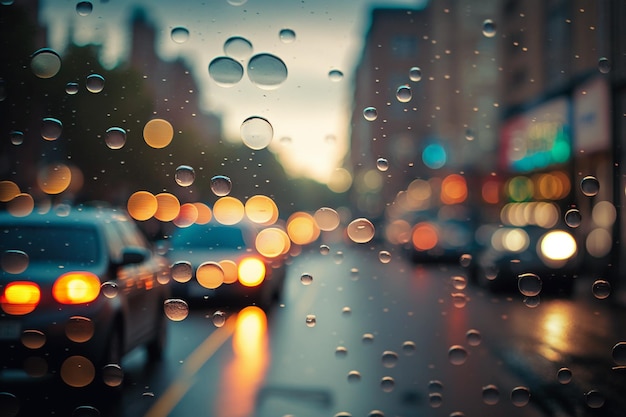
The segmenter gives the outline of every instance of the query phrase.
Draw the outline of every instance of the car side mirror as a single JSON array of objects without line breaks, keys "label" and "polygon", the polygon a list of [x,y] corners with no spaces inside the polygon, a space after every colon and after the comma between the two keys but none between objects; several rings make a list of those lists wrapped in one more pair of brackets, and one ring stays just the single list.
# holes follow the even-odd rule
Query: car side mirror
[{"label": "car side mirror", "polygon": [[151,253],[148,249],[140,247],[127,247],[122,250],[120,265],[126,265],[135,264],[143,262],[150,257]]}]

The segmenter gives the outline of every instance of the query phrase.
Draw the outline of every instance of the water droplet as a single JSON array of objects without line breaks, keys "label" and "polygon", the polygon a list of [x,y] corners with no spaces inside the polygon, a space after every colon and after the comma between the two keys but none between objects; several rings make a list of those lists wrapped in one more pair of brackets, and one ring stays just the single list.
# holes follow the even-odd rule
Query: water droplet
[{"label": "water droplet", "polygon": [[172,141],[174,134],[174,129],[170,122],[166,120],[158,118],[149,120],[144,126],[143,133],[144,140],[148,146],[157,149],[161,149],[167,147]]},{"label": "water droplet", "polygon": [[580,185],[582,193],[586,196],[594,196],[598,194],[600,186],[599,181],[593,176],[585,176],[581,181]]},{"label": "water droplet", "polygon": [[376,120],[378,116],[376,107],[366,107],[363,111],[363,115],[366,120],[368,121],[372,121]]},{"label": "water droplet", "polygon": [[462,267],[466,268],[470,266],[473,258],[471,254],[462,254],[459,259],[459,262]]},{"label": "water droplet", "polygon": [[338,346],[335,350],[335,356],[338,358],[344,358],[347,356],[348,352],[347,348],[346,348],[343,346]]},{"label": "water droplet", "polygon": [[361,373],[355,370],[351,370],[348,374],[347,378],[348,380],[348,382],[353,383],[359,382],[361,379]]},{"label": "water droplet", "polygon": [[599,279],[594,281],[592,285],[592,292],[594,296],[598,299],[606,299],[610,295],[611,291],[611,286],[609,282],[605,280]]},{"label": "water droplet", "polygon": [[582,221],[582,217],[580,211],[577,209],[569,209],[565,214],[564,218],[565,222],[568,226],[572,228],[576,228],[579,227]]},{"label": "water droplet", "polygon": [[541,299],[539,295],[534,296],[524,297],[523,302],[527,308],[535,308],[539,306],[541,302]]},{"label": "water droplet", "polygon": [[329,71],[328,76],[331,82],[338,82],[342,80],[344,75],[342,71],[335,69]]},{"label": "water droplet", "polygon": [[430,380],[428,384],[428,392],[431,393],[442,393],[443,391],[443,384],[441,381],[437,380]]},{"label": "water droplet", "polygon": [[316,316],[312,314],[310,314],[306,316],[305,321],[307,327],[314,327],[316,324]]},{"label": "water droplet", "polygon": [[74,342],[79,343],[83,343],[89,341],[93,336],[95,330],[95,326],[92,320],[86,317],[76,316],[72,316],[67,322],[65,326],[65,333],[68,339]]},{"label": "water droplet", "polygon": [[389,167],[389,163],[387,159],[383,158],[378,158],[376,162],[377,169],[382,172],[383,172],[387,171]]},{"label": "water droplet", "polygon": [[63,126],[60,120],[51,117],[47,117],[42,120],[41,131],[41,136],[46,140],[51,141],[55,140],[59,138],[61,134]]},{"label": "water droplet", "polygon": [[429,405],[433,408],[438,408],[442,405],[443,401],[443,397],[441,393],[430,393],[429,396]]},{"label": "water droplet", "polygon": [[281,29],[279,33],[279,38],[282,42],[286,44],[294,42],[296,38],[296,34],[293,30],[289,29]]},{"label": "water droplet", "polygon": [[398,361],[398,356],[396,352],[392,351],[384,351],[382,355],[382,363],[385,368],[391,368],[395,367]]},{"label": "water droplet", "polygon": [[180,44],[185,43],[189,38],[190,34],[187,28],[183,27],[176,27],[171,30],[171,35],[170,33],[171,38],[175,43]]},{"label": "water droplet", "polygon": [[272,140],[273,136],[273,128],[269,121],[264,118],[256,116],[253,116],[245,119],[240,128],[241,137],[245,145],[254,150],[258,150],[266,148]]},{"label": "water droplet", "polygon": [[11,143],[14,145],[18,146],[22,144],[24,139],[24,135],[23,132],[14,130],[10,131],[9,135]]},{"label": "water droplet", "polygon": [[14,394],[7,392],[0,392],[0,409],[3,410],[2,415],[4,417],[13,417],[17,416],[20,409],[20,403],[18,399]]},{"label": "water droplet", "polygon": [[491,384],[482,388],[482,394],[483,402],[488,405],[496,405],[499,401],[499,390],[495,385]]},{"label": "water droplet", "polygon": [[409,356],[414,354],[416,350],[416,344],[412,341],[404,341],[402,345],[402,349],[405,354],[405,355]]},{"label": "water droplet", "polygon": [[352,312],[351,308],[347,306],[346,306],[342,308],[342,315],[345,316],[350,316]]},{"label": "water droplet", "polygon": [[451,364],[456,365],[460,365],[464,364],[468,356],[468,351],[462,346],[458,345],[454,345],[449,348],[448,353],[448,358]]},{"label": "water droplet", "polygon": [[621,341],[623,342],[619,342],[613,346],[612,351],[612,357],[614,361],[617,365],[623,366],[626,365],[626,342]]},{"label": "water droplet", "polygon": [[364,218],[358,218],[349,223],[347,228],[347,232],[348,236],[353,242],[358,243],[366,243],[370,241],[374,236],[375,232],[375,227],[368,219]]},{"label": "water droplet", "polygon": [[116,127],[112,127],[107,129],[105,135],[105,142],[107,146],[111,149],[116,150],[121,148],[125,145],[126,139],[126,131],[122,128]]},{"label": "water droplet", "polygon": [[389,376],[386,376],[381,379],[380,384],[381,388],[383,392],[391,392],[394,390],[395,386],[395,381],[393,377]]},{"label": "water droplet", "polygon": [[164,311],[166,315],[170,320],[175,321],[181,321],[185,319],[189,313],[189,309],[188,305],[184,300],[180,299],[169,299],[164,301]]},{"label": "water droplet", "polygon": [[537,296],[540,292],[542,288],[542,282],[541,278],[537,275],[532,273],[526,273],[518,275],[518,288],[521,293],[526,296],[530,297]]},{"label": "water droplet", "polygon": [[243,70],[243,66],[238,62],[232,58],[228,57],[218,57],[209,62],[208,71],[210,76],[220,87],[230,87],[236,84],[242,79],[244,71]]},{"label": "water droplet", "polygon": [[53,78],[59,71],[61,67],[61,58],[57,52],[49,48],[43,48],[36,51],[31,57],[31,69],[36,76],[43,79]]},{"label": "water droplet", "polygon": [[412,92],[410,86],[406,85],[402,85],[397,88],[396,93],[396,97],[398,101],[402,103],[406,103],[410,101],[412,97]]},{"label": "water droplet", "polygon": [[313,281],[313,278],[311,274],[307,273],[303,273],[301,276],[300,280],[302,284],[306,286],[310,285]]},{"label": "water droplet", "polygon": [[226,320],[226,316],[225,312],[218,310],[213,313],[212,317],[212,321],[215,327],[221,327],[225,324]]},{"label": "water droplet", "polygon": [[285,63],[279,58],[273,55],[266,53],[262,53],[256,55],[251,58],[248,64],[247,71],[248,76],[251,82],[260,88],[268,90],[277,88],[287,79],[288,73]]},{"label": "water droplet", "polygon": [[247,0],[227,0],[230,5],[235,6],[240,6],[245,4],[246,2],[247,4]]},{"label": "water droplet", "polygon": [[483,25],[482,32],[485,37],[491,38],[495,36],[496,34],[496,26],[494,22],[490,19],[486,19],[485,21],[484,19]]},{"label": "water droplet", "polygon": [[457,290],[461,290],[465,289],[467,285],[467,281],[466,277],[460,275],[456,275],[451,278],[453,287]]},{"label": "water droplet", "polygon": [[373,410],[369,412],[368,417],[385,417],[384,412],[380,410]]},{"label": "water droplet", "polygon": [[459,293],[453,293],[451,294],[453,305],[457,308],[463,308],[467,305],[468,297],[463,293],[457,292]]},{"label": "water droplet", "polygon": [[232,183],[229,177],[221,175],[217,175],[212,177],[210,182],[210,186],[212,191],[216,196],[221,197],[228,195],[232,189]]},{"label": "water droplet", "polygon": [[72,412],[71,417],[100,417],[101,415],[100,411],[96,408],[92,406],[77,406]]},{"label": "water droplet", "polygon": [[225,275],[224,271],[222,267],[219,263],[211,261],[201,263],[196,270],[196,279],[199,284],[203,287],[209,289],[213,289],[217,288],[222,285],[224,281]]},{"label": "water droplet", "polygon": [[317,225],[321,230],[326,231],[333,231],[339,226],[340,222],[340,217],[337,211],[331,208],[327,207],[322,207],[316,211],[313,216]]},{"label": "water droplet", "polygon": [[178,185],[185,187],[191,186],[195,179],[195,173],[194,169],[190,166],[185,165],[181,165],[176,168],[175,175],[175,180]]},{"label": "water droplet", "polygon": [[6,272],[10,274],[20,274],[26,270],[29,264],[29,256],[24,252],[20,250],[7,250],[2,253],[0,259],[0,265],[2,269]]},{"label": "water droplet", "polygon": [[323,255],[328,255],[330,251],[330,247],[328,245],[322,244],[319,249],[320,249],[320,254]]},{"label": "water droplet", "polygon": [[527,405],[530,400],[531,395],[530,391],[527,387],[519,386],[512,389],[511,394],[511,400],[513,404],[518,407],[522,407]]},{"label": "water droplet", "polygon": [[386,264],[390,262],[392,257],[390,252],[385,250],[381,250],[378,254],[378,258],[381,263]]},{"label": "water droplet", "polygon": [[192,278],[193,272],[193,268],[190,262],[186,261],[177,261],[171,265],[170,269],[171,277],[176,281],[182,283],[188,282]]},{"label": "water droplet", "polygon": [[473,130],[468,128],[465,132],[465,139],[469,141],[473,141],[475,138],[475,134]]},{"label": "water droplet", "polygon": [[469,345],[472,346],[476,346],[480,345],[482,337],[480,332],[475,329],[471,329],[466,332],[466,339]]},{"label": "water droplet", "polygon": [[104,383],[108,386],[113,387],[117,387],[121,385],[123,381],[124,375],[123,371],[119,364],[108,364],[103,367],[102,372],[102,376]]},{"label": "water droplet", "polygon": [[585,400],[587,405],[591,408],[598,409],[596,408],[601,408],[604,404],[605,402],[605,398],[603,394],[597,390],[589,390],[585,395]]},{"label": "water droplet", "polygon": [[598,68],[600,72],[604,74],[609,73],[611,69],[611,65],[610,61],[606,58],[605,57],[601,57],[598,61]]},{"label": "water droplet", "polygon": [[[343,252],[342,251],[338,251],[334,254],[333,259],[334,263],[336,264],[340,264],[343,262],[344,256]],[[358,269],[357,271],[357,276],[358,274]]]},{"label": "water droplet", "polygon": [[93,4],[89,1],[81,1],[76,4],[76,11],[78,15],[83,16],[87,16],[92,13],[93,9]]},{"label": "water droplet", "polygon": [[104,88],[105,81],[104,77],[98,74],[90,74],[86,79],[86,87],[89,92],[93,93],[97,93],[101,92]]},{"label": "water droplet", "polygon": [[45,345],[46,337],[44,333],[38,330],[24,330],[21,335],[20,339],[23,345],[30,349],[38,349]]},{"label": "water droplet", "polygon": [[415,66],[416,67],[411,67],[409,71],[409,79],[414,82],[418,82],[420,81],[422,77],[422,73],[420,68]]},{"label": "water droplet", "polygon": [[572,372],[569,368],[563,367],[564,368],[560,368],[557,372],[557,379],[560,384],[567,384],[571,382],[572,378]]},{"label": "water droplet", "polygon": [[90,360],[83,356],[75,355],[76,356],[71,356],[66,359],[61,366],[60,373],[62,380],[69,386],[78,388],[87,386],[95,379],[95,367]]},{"label": "water droplet", "polygon": [[74,95],[78,93],[79,89],[79,84],[75,82],[68,82],[66,85],[65,90],[68,95]]},{"label": "water droplet", "polygon": [[107,281],[101,284],[101,291],[105,297],[110,298],[114,298],[117,296],[118,292],[118,286],[116,282],[111,281]]},{"label": "water droplet", "polygon": [[[253,51],[252,43],[248,40],[239,36],[231,37],[225,41],[223,49],[225,54],[230,57],[241,60],[247,59],[251,55]],[[242,72],[240,76],[243,76],[243,67],[241,67]]]},{"label": "water droplet", "polygon": [[373,343],[374,339],[374,335],[371,333],[364,333],[362,336],[362,342],[365,344],[369,344]]}]

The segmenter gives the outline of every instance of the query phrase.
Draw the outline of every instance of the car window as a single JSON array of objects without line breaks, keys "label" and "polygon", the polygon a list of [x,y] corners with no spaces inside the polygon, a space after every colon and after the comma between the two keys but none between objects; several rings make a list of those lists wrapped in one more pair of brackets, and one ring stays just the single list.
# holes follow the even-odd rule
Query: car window
[{"label": "car window", "polygon": [[244,232],[241,228],[237,227],[209,226],[199,226],[181,229],[176,231],[171,239],[172,247],[176,249],[201,249],[199,248],[214,250],[239,250],[247,248],[244,236]]}]

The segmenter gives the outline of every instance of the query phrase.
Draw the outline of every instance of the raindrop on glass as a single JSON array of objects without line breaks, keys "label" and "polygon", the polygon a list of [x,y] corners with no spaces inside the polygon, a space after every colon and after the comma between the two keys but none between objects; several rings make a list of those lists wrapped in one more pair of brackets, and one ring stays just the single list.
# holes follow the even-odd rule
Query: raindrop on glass
[{"label": "raindrop on glass", "polygon": [[44,333],[38,330],[24,330],[21,335],[20,339],[23,345],[29,349],[38,349],[45,345],[46,337]]},{"label": "raindrop on glass", "polygon": [[175,43],[180,44],[184,43],[188,40],[190,35],[188,29],[184,27],[176,27],[171,30],[171,35],[170,33],[171,38]]},{"label": "raindrop on glass", "polygon": [[100,411],[96,408],[92,406],[88,406],[82,405],[84,406],[79,406],[74,409],[71,414],[71,417],[100,417],[101,415]]},{"label": "raindrop on glass", "polygon": [[[248,40],[242,37],[236,36],[231,37],[225,41],[223,49],[225,54],[230,57],[241,60],[247,59],[253,52],[253,48],[252,43]],[[241,67],[242,73],[243,77],[243,67]]]},{"label": "raindrop on glass", "polygon": [[465,132],[465,139],[469,141],[473,141],[475,138],[475,134],[473,130],[468,128]]},{"label": "raindrop on glass", "polygon": [[191,186],[195,179],[195,173],[194,169],[190,166],[185,165],[181,165],[176,168],[175,175],[175,180],[178,185],[185,187]]},{"label": "raindrop on glass", "polygon": [[474,329],[471,329],[466,332],[466,337],[467,343],[471,346],[476,346],[480,345],[482,339],[481,334],[478,330]]},{"label": "raindrop on glass", "polygon": [[282,42],[286,44],[294,42],[296,38],[296,34],[293,30],[289,29],[281,29],[279,33],[279,38]]},{"label": "raindrop on glass", "polygon": [[569,209],[565,214],[564,218],[565,222],[568,226],[572,228],[576,228],[579,227],[582,221],[582,217],[580,211],[577,209]]},{"label": "raindrop on glass", "polygon": [[78,93],[79,89],[79,84],[75,82],[68,82],[66,85],[65,90],[68,95],[74,95]]},{"label": "raindrop on glass", "polygon": [[498,388],[495,385],[491,384],[482,388],[482,398],[484,403],[488,405],[494,405],[498,403],[500,397]]},{"label": "raindrop on glass", "polygon": [[274,131],[272,126],[269,121],[264,118],[256,116],[245,119],[240,128],[240,132],[243,143],[251,149],[258,150],[266,148],[272,140]]},{"label": "raindrop on glass", "polygon": [[391,392],[394,390],[395,386],[395,379],[390,376],[386,376],[381,379],[380,384],[381,388],[383,392]]},{"label": "raindrop on glass", "polygon": [[24,252],[20,250],[5,250],[0,257],[0,265],[3,271],[9,274],[20,274],[26,270],[29,264],[29,256]]},{"label": "raindrop on glass", "polygon": [[42,120],[41,131],[41,136],[46,140],[52,141],[58,139],[61,134],[63,126],[60,120],[53,118],[49,117]]},{"label": "raindrop on glass", "polygon": [[[343,262],[344,256],[343,252],[342,251],[338,251],[334,254],[333,259],[334,263],[336,264],[340,264]],[[356,274],[358,277],[358,269],[356,269]],[[353,276],[354,276],[354,273],[351,272]]]},{"label": "raindrop on glass", "polygon": [[348,382],[353,383],[359,382],[361,379],[361,373],[355,370],[351,370],[348,374],[347,378],[348,380]]},{"label": "raindrop on glass", "polygon": [[382,355],[382,363],[385,368],[391,368],[395,367],[398,361],[398,356],[396,352],[390,351],[384,351]]},{"label": "raindrop on glass", "polygon": [[9,133],[10,140],[12,144],[18,146],[22,144],[24,139],[24,136],[23,132],[14,130]]},{"label": "raindrop on glass", "polygon": [[245,4],[246,2],[247,4],[247,0],[227,0],[228,3],[233,6],[240,6]]},{"label": "raindrop on glass", "polygon": [[116,127],[112,127],[107,129],[105,135],[105,142],[107,146],[111,149],[116,150],[121,148],[125,145],[126,139],[126,131],[122,128]]},{"label": "raindrop on glass", "polygon": [[303,285],[307,286],[311,284],[313,282],[313,278],[311,274],[307,273],[303,273],[300,278],[300,281]]},{"label": "raindrop on glass", "polygon": [[349,223],[347,227],[347,232],[348,236],[353,242],[358,243],[366,243],[370,241],[374,236],[375,232],[375,227],[368,219],[364,218],[358,218]]},{"label": "raindrop on glass", "polygon": [[329,71],[328,76],[329,80],[333,82],[338,82],[342,80],[344,75],[342,71],[335,69]]},{"label": "raindrop on glass", "polygon": [[420,81],[422,77],[422,73],[420,68],[418,67],[411,67],[409,71],[409,79],[414,82],[418,82]]},{"label": "raindrop on glass", "polygon": [[612,349],[612,357],[614,361],[617,365],[624,366],[626,366],[626,342],[622,341],[615,344]]},{"label": "raindrop on glass", "polygon": [[605,299],[610,296],[611,290],[611,286],[609,282],[605,280],[599,279],[594,281],[592,285],[592,292],[594,296],[598,299]]},{"label": "raindrop on glass", "polygon": [[177,261],[171,265],[170,269],[171,277],[176,281],[180,283],[184,283],[189,281],[192,277],[193,273],[193,268],[190,262],[186,261]]},{"label": "raindrop on glass", "polygon": [[14,394],[7,392],[0,392],[0,408],[2,411],[2,417],[13,417],[17,416],[20,409],[20,402],[18,398]]},{"label": "raindrop on glass", "polygon": [[519,386],[512,389],[510,397],[513,404],[518,407],[522,407],[527,405],[530,400],[531,395],[530,391],[527,387]]},{"label": "raindrop on glass", "polygon": [[164,302],[164,311],[166,315],[170,320],[175,321],[182,321],[187,317],[189,313],[189,309],[188,305],[184,300],[180,299],[169,299]]},{"label": "raindrop on glass", "polygon": [[101,292],[108,298],[114,298],[117,296],[118,292],[118,285],[116,282],[112,281],[107,281],[101,284]]},{"label": "raindrop on glass", "polygon": [[103,381],[106,385],[112,387],[116,387],[121,385],[123,381],[124,375],[122,368],[117,364],[108,364],[103,367],[102,371],[102,375]]},{"label": "raindrop on glass", "polygon": [[538,295],[534,296],[524,297],[523,302],[527,308],[535,308],[539,306],[541,302],[541,296]]},{"label": "raindrop on glass", "polygon": [[387,159],[383,158],[378,158],[376,162],[377,169],[382,172],[383,172],[387,171],[389,167],[389,163]]},{"label": "raindrop on glass", "polygon": [[273,55],[266,53],[261,53],[252,57],[248,63],[247,72],[250,81],[259,88],[268,90],[277,88],[287,79],[288,73],[285,63],[279,58]]},{"label": "raindrop on glass", "polygon": [[92,320],[86,317],[76,316],[72,316],[67,322],[65,326],[65,333],[68,339],[74,342],[79,343],[83,343],[91,340],[95,330],[95,325]]},{"label": "raindrop on glass", "polygon": [[217,175],[212,177],[210,182],[210,186],[212,191],[215,195],[220,197],[228,195],[232,189],[232,183],[229,177],[221,175]]},{"label": "raindrop on glass", "polygon": [[437,380],[430,380],[428,384],[428,392],[431,393],[442,393],[443,389],[443,384],[441,381]]},{"label": "raindrop on glass", "polygon": [[557,372],[557,379],[560,384],[567,384],[571,382],[572,378],[572,372],[569,368],[563,367],[564,368],[560,368]]},{"label": "raindrop on glass", "polygon": [[470,266],[472,261],[472,255],[470,254],[462,254],[459,259],[459,262],[462,267],[466,268]]},{"label": "raindrop on glass", "polygon": [[381,263],[386,264],[390,262],[391,260],[391,254],[390,252],[385,250],[381,250],[378,254],[378,258]]},{"label": "raindrop on glass", "polygon": [[582,193],[586,196],[594,196],[598,194],[600,186],[598,179],[593,176],[585,176],[581,181],[580,185]]},{"label": "raindrop on glass", "polygon": [[370,411],[367,417],[385,417],[385,415],[383,411],[379,410],[373,410],[371,411]]},{"label": "raindrop on glass", "polygon": [[605,404],[605,398],[603,394],[597,390],[589,390],[585,395],[585,401],[588,407],[595,409],[600,408]]},{"label": "raindrop on glass", "polygon": [[458,292],[460,293],[453,293],[451,294],[453,305],[457,308],[463,308],[467,305],[468,297],[463,293]]},{"label": "raindrop on glass", "polygon": [[454,345],[449,348],[448,353],[448,358],[451,364],[456,365],[460,365],[464,364],[468,356],[468,351],[462,346],[458,345]]},{"label": "raindrop on glass", "polygon": [[314,327],[316,324],[316,316],[312,314],[308,314],[305,319],[305,323],[307,327]]},{"label": "raindrop on glass", "polygon": [[368,121],[372,121],[376,120],[378,116],[377,111],[375,107],[366,107],[363,111],[363,115],[366,120]]},{"label": "raindrop on glass", "polygon": [[369,344],[373,343],[374,339],[374,335],[371,333],[366,333],[362,335],[362,342],[365,344]]},{"label": "raindrop on glass", "polygon": [[405,355],[409,356],[414,354],[416,350],[416,344],[412,341],[404,341],[402,345],[402,349]]},{"label": "raindrop on glass", "polygon": [[322,244],[319,249],[321,255],[328,255],[330,251],[330,247],[328,245]]},{"label": "raindrop on glass", "polygon": [[342,308],[342,315],[345,316],[350,316],[352,312],[351,308],[347,306],[346,306]]},{"label": "raindrop on glass", "polygon": [[607,58],[603,57],[598,60],[598,68],[600,72],[604,74],[609,73],[611,69],[611,65],[610,61]]},{"label": "raindrop on glass", "polygon": [[215,327],[221,327],[225,324],[226,320],[226,316],[225,312],[218,310],[213,313],[212,317],[212,321]]},{"label": "raindrop on glass", "polygon": [[83,16],[87,16],[92,13],[93,9],[93,6],[91,2],[87,1],[81,1],[76,4],[76,11],[78,15]]},{"label": "raindrop on glass", "polygon": [[218,57],[209,62],[208,71],[210,76],[219,86],[226,87],[230,87],[236,84],[242,79],[244,71],[243,70],[243,66],[238,62],[232,58],[228,57]]},{"label": "raindrop on glass", "polygon": [[438,408],[442,405],[443,401],[443,397],[441,393],[430,393],[429,396],[429,405],[433,408]]},{"label": "raindrop on glass", "polygon": [[464,276],[458,275],[451,277],[452,282],[452,286],[457,290],[462,290],[466,288],[467,284],[467,280]]},{"label": "raindrop on glass", "polygon": [[105,78],[98,74],[90,74],[86,79],[86,87],[89,92],[94,93],[98,93],[102,91],[104,87],[105,82]]},{"label": "raindrop on glass", "polygon": [[346,348],[343,346],[338,346],[335,350],[335,356],[338,358],[344,358],[347,356],[348,352],[347,348]]},{"label": "raindrop on glass", "polygon": [[518,276],[518,288],[521,294],[530,297],[537,296],[541,292],[542,286],[542,282],[541,278],[537,275],[533,273],[525,273]]},{"label": "raindrop on glass", "polygon": [[494,22],[490,19],[486,19],[485,21],[484,19],[483,25],[482,32],[485,37],[491,38],[495,36],[496,34],[496,26]]},{"label": "raindrop on glass", "polygon": [[412,91],[409,85],[402,85],[397,88],[396,93],[396,97],[398,101],[402,103],[406,103],[410,101],[412,97]]},{"label": "raindrop on glass", "polygon": [[36,51],[31,57],[31,69],[36,76],[43,79],[53,78],[59,71],[61,67],[61,58],[57,52],[49,48],[43,48]]}]

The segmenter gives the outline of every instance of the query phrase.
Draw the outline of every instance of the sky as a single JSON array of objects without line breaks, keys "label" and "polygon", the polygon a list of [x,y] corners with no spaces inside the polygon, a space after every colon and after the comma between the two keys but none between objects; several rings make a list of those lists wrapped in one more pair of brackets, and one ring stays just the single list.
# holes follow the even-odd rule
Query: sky
[{"label": "sky", "polygon": [[[70,26],[74,31],[74,40],[78,45],[93,43],[102,45],[102,63],[110,69],[126,57],[130,30],[128,23],[134,5],[144,5],[157,28],[157,53],[164,59],[182,58],[188,62],[200,87],[202,107],[221,116],[226,140],[241,140],[240,128],[243,121],[252,116],[261,116],[271,123],[275,134],[268,148],[279,155],[279,159],[290,175],[310,177],[325,184],[334,177],[349,149],[349,122],[352,111],[352,80],[369,20],[369,9],[374,6],[393,6],[422,7],[423,0],[389,0],[384,2],[367,0],[224,0],[189,1],[110,0],[102,2],[92,2],[93,10],[87,15],[77,14],[76,1],[43,0],[41,19],[48,27],[51,48],[62,52],[67,44]],[[284,82],[274,89],[263,89],[251,82],[246,73],[240,81],[228,88],[218,84],[209,76],[208,65],[214,58],[225,55],[224,42],[234,36],[244,37],[252,44],[252,54],[239,60],[245,67],[250,57],[260,53],[268,53],[280,58],[286,65],[288,74]],[[176,43],[170,33],[177,27],[188,29],[189,37],[184,43]],[[296,35],[292,42],[284,42],[279,35],[282,29],[291,29]],[[330,70],[340,70],[344,77],[337,82],[329,77]]]}]

